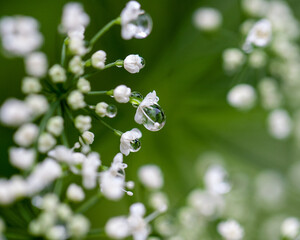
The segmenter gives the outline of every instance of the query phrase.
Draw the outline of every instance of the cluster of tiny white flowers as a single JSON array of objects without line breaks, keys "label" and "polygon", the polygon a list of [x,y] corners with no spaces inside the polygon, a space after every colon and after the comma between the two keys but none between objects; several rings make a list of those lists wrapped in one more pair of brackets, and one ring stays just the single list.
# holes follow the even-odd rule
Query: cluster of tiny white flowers
[{"label": "cluster of tiny white flowers", "polygon": [[[86,95],[106,95],[114,98],[117,103],[129,103],[137,109],[135,120],[138,124],[143,124],[149,131],[158,131],[164,126],[166,119],[155,92],[150,93],[145,97],[124,85],[120,85],[109,91],[92,91],[89,76],[113,66],[122,67],[131,74],[137,73],[145,66],[144,59],[137,54],[130,54],[125,59],[106,64],[107,54],[103,49],[92,52],[95,43],[100,37],[101,29],[88,44],[83,33],[91,20],[80,3],[73,2],[65,4],[59,31],[66,37],[63,43],[61,61],[49,66],[45,53],[35,51],[42,45],[43,37],[38,31],[39,23],[31,17],[3,17],[0,22],[0,33],[4,50],[9,54],[24,58],[26,74],[22,82],[22,91],[26,96],[23,101],[13,98],[6,100],[0,108],[0,119],[3,124],[9,127],[17,128],[13,138],[16,145],[9,149],[9,159],[11,164],[20,170],[20,174],[7,179],[0,179],[0,205],[12,205],[27,198],[31,199],[30,208],[37,208],[39,214],[29,222],[28,232],[34,236],[54,240],[81,239],[89,233],[90,223],[83,215],[75,213],[71,207],[82,202],[82,207],[90,203],[85,200],[88,190],[96,189],[95,197],[105,197],[116,202],[126,194],[131,197],[134,193],[125,189],[134,189],[134,182],[125,180],[125,170],[127,166],[122,157],[140,150],[142,133],[138,128],[123,132],[113,128],[103,120],[104,117],[113,118],[117,113],[116,106],[102,101],[92,105],[86,99]],[[152,26],[151,19],[136,1],[129,1],[118,17],[102,29],[109,28],[115,25],[121,25],[121,34],[124,39],[145,38],[150,34]],[[156,212],[144,219],[145,209],[142,203],[131,205],[129,217],[125,219],[126,225],[117,222],[124,230],[117,228],[117,233],[111,233],[116,225],[108,222],[107,227],[109,235],[126,236],[133,235],[135,239],[145,240],[150,232],[148,222],[166,209],[168,205],[160,203],[162,198],[156,195]],[[92,130],[92,118],[102,123],[120,137],[120,152],[115,155],[110,167],[104,166],[98,153],[93,151],[91,146],[96,138]],[[162,174],[158,169],[151,169],[141,176],[148,185],[152,174],[155,178],[152,186],[157,190],[163,185]],[[70,121],[77,134],[77,139],[71,140],[66,127]],[[69,176],[80,176],[83,184],[74,183],[70,177],[67,187],[64,179]],[[0,220],[0,240],[5,229],[4,221]],[[59,201],[65,198],[65,204]],[[61,196],[63,187],[65,194]],[[66,204],[72,201],[72,205]]]},{"label": "cluster of tiny white flowers", "polygon": [[[155,221],[155,229],[164,239],[181,240],[188,239],[195,240],[210,236],[206,235],[209,224],[214,227],[217,232],[226,240],[241,240],[244,236],[244,228],[235,220],[219,221],[229,217],[226,212],[227,199],[226,195],[230,194],[231,188],[232,187],[228,180],[228,175],[221,162],[222,158],[218,154],[216,158],[209,155],[204,154],[199,160],[201,164],[207,160],[209,160],[206,165],[201,168],[205,171],[201,175],[203,182],[204,188],[197,188],[191,191],[187,197],[187,205],[179,208],[175,216],[162,216]],[[156,167],[151,165],[152,166],[143,166],[139,172],[148,171],[149,173],[140,177],[141,182],[150,189],[154,189],[157,186],[153,186],[153,180],[150,184],[150,176],[158,181],[162,177],[158,177],[161,173]],[[163,192],[157,192],[155,197],[153,196],[152,202],[163,202],[166,197]],[[218,162],[214,161],[218,158]]]},{"label": "cluster of tiny white flowers", "polygon": [[227,101],[231,106],[240,110],[249,110],[255,106],[255,103],[259,102],[263,108],[270,112],[267,121],[268,129],[271,136],[277,139],[285,139],[294,134],[298,138],[299,133],[293,130],[295,125],[297,125],[297,118],[284,109],[287,109],[292,112],[297,111],[298,107],[300,84],[298,77],[300,73],[299,69],[300,50],[296,43],[300,37],[299,24],[298,20],[294,17],[291,7],[286,2],[278,0],[273,1],[261,0],[242,0],[242,9],[247,15],[247,17],[240,27],[241,35],[244,40],[242,46],[236,46],[232,48],[225,49],[223,53],[223,65],[224,71],[228,74],[235,74],[242,77],[245,72],[249,70],[249,66],[253,71],[264,71],[264,76],[260,77],[256,87],[254,82],[240,83],[232,88],[227,95]]},{"label": "cluster of tiny white flowers", "polygon": [[25,56],[31,53],[36,50],[42,45],[43,41],[43,37],[39,31],[39,24],[34,18],[25,16],[17,16],[13,17],[5,17],[1,18],[0,23],[0,32],[2,40],[2,46],[5,51],[9,54],[19,56]]},{"label": "cluster of tiny white flowers", "polygon": [[123,239],[129,236],[132,236],[134,240],[147,240],[150,233],[150,227],[149,222],[154,219],[157,215],[166,211],[166,208],[162,208],[153,213],[146,217],[144,217],[146,210],[145,206],[141,203],[135,203],[130,206],[130,214],[128,217],[124,216],[114,217],[109,220],[105,226],[105,230],[108,236],[115,239]]}]

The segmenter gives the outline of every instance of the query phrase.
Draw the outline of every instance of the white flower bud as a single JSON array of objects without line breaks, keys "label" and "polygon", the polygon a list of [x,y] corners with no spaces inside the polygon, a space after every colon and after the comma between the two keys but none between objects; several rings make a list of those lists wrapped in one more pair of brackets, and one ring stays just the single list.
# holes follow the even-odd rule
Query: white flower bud
[{"label": "white flower bud", "polygon": [[30,94],[32,95],[28,95],[25,100],[26,103],[30,108],[35,116],[39,116],[43,114],[48,111],[49,105],[47,99],[44,95]]},{"label": "white flower bud", "polygon": [[91,86],[89,81],[84,78],[80,78],[77,83],[77,87],[79,91],[83,93],[87,93],[91,91]]},{"label": "white flower bud", "polygon": [[144,59],[138,55],[130,54],[132,55],[128,55],[124,60],[124,67],[128,72],[133,73],[131,74],[137,73],[145,66],[144,61]]},{"label": "white flower bud", "polygon": [[161,169],[158,166],[154,165],[145,165],[140,168],[138,172],[138,175],[141,182],[144,186],[150,189],[159,189],[163,186],[164,182]]},{"label": "white flower bud", "polygon": [[100,50],[96,52],[92,55],[91,60],[91,62],[93,67],[99,69],[104,69],[105,65],[106,57],[106,52],[102,51],[104,50]]},{"label": "white flower bud", "polygon": [[48,156],[53,159],[54,159],[59,162],[71,163],[73,159],[72,158],[72,153],[73,153],[71,149],[67,148],[68,147],[61,145],[59,145],[55,147],[55,148],[48,152]]},{"label": "white flower bud", "polygon": [[68,221],[72,216],[72,211],[70,207],[69,206],[69,205],[62,203],[63,204],[59,204],[59,205],[56,209],[57,216],[62,220],[64,221]]},{"label": "white flower bud", "polygon": [[230,73],[232,72],[236,72],[237,70],[241,68],[246,61],[246,59],[245,55],[241,50],[233,48],[229,49],[226,49],[223,53],[223,69]]},{"label": "white flower bud", "polygon": [[120,103],[127,103],[129,100],[130,95],[131,97],[131,89],[124,85],[120,85],[114,89],[113,95],[116,101]]},{"label": "white flower bud", "polygon": [[95,110],[97,114],[101,117],[103,117],[107,115],[107,110],[108,104],[104,102],[101,102],[97,104]]},{"label": "white flower bud", "polygon": [[44,210],[51,212],[54,211],[59,203],[59,199],[58,198],[55,194],[50,193],[48,194],[43,197],[42,204],[41,208]]},{"label": "white flower bud", "polygon": [[62,225],[57,225],[52,227],[48,229],[47,230],[46,235],[47,239],[55,240],[59,240],[66,239],[67,237],[67,233],[66,228]]},{"label": "white flower bud", "polygon": [[130,227],[128,221],[126,217],[115,217],[110,219],[109,220],[105,226],[105,231],[107,235],[111,238],[116,239],[122,239],[128,237],[130,234]]},{"label": "white flower bud", "polygon": [[65,82],[67,78],[65,69],[60,66],[61,65],[55,64],[57,65],[52,66],[49,71],[49,74],[51,78],[54,83],[61,83]]},{"label": "white flower bud", "polygon": [[248,110],[252,108],[255,104],[256,100],[256,93],[254,89],[251,85],[245,84],[239,84],[237,85],[231,89],[227,96],[227,100],[230,105],[241,110]]},{"label": "white flower bud", "polygon": [[194,14],[194,23],[196,27],[200,30],[207,31],[214,31],[220,27],[222,23],[222,17],[221,13],[217,10],[212,8],[198,8]]},{"label": "white flower bud", "polygon": [[84,35],[83,37],[73,36],[71,35],[74,35],[74,31],[72,34],[68,33],[69,37],[70,37],[68,46],[70,51],[73,55],[83,56],[84,55],[87,53],[87,48],[86,50],[84,39]]},{"label": "white flower bud", "polygon": [[234,220],[227,220],[227,221],[219,223],[217,228],[220,235],[227,240],[240,240],[243,238],[244,234],[244,230],[240,225],[239,223]]},{"label": "white flower bud", "polygon": [[90,19],[89,17],[85,12],[82,5],[80,3],[70,2],[65,5],[63,9],[63,12],[61,25],[62,29],[61,30],[66,33],[70,31],[76,30],[82,27],[86,27],[89,23]]},{"label": "white flower bud", "polygon": [[30,108],[22,101],[15,99],[9,99],[5,101],[0,110],[0,116],[1,122],[9,126],[18,126],[22,124],[31,120],[32,116],[32,112]]},{"label": "white flower bud", "polygon": [[75,126],[80,132],[84,132],[89,130],[91,128],[91,124],[92,120],[90,116],[88,116],[78,115],[75,119]]},{"label": "white flower bud", "polygon": [[94,135],[93,133],[89,131],[85,131],[82,135],[82,137],[85,143],[89,145],[93,143],[94,141]]},{"label": "white flower bud", "polygon": [[254,25],[250,31],[246,39],[243,49],[246,52],[251,52],[253,48],[252,45],[252,44],[259,47],[263,47],[267,46],[270,42],[272,37],[272,26],[271,22],[267,19],[264,19],[260,20],[256,23]]},{"label": "white flower bud", "polygon": [[274,137],[278,139],[284,139],[288,137],[291,133],[292,129],[292,121],[287,111],[282,109],[275,109],[277,110],[273,110],[269,115],[268,120],[268,126],[270,134]]},{"label": "white flower bud", "polygon": [[122,134],[121,138],[120,139],[120,150],[124,155],[128,156],[130,152],[136,152],[140,150],[141,146],[140,140],[139,140],[142,136],[142,134],[139,129],[135,128]]},{"label": "white flower bud", "polygon": [[79,56],[75,56],[70,60],[69,65],[69,69],[74,75],[79,76],[83,74],[84,72],[84,63]]},{"label": "white flower bud", "polygon": [[39,129],[36,125],[31,123],[28,123],[23,125],[15,132],[14,137],[14,141],[19,145],[25,147],[27,147],[34,143],[38,135]]},{"label": "white flower bud", "polygon": [[22,92],[26,94],[35,93],[37,93],[41,91],[42,87],[38,79],[37,78],[29,77],[25,77],[22,82]]},{"label": "white flower bud", "polygon": [[26,170],[30,168],[32,165],[35,159],[35,157],[36,155],[34,150],[32,149],[19,148],[11,147],[9,151],[10,161],[12,165],[22,170]]},{"label": "white flower bud", "polygon": [[89,230],[90,226],[90,224],[87,218],[82,215],[74,215],[70,220],[67,225],[68,230],[71,236],[72,236],[75,238],[81,238],[87,234]]},{"label": "white flower bud", "polygon": [[38,140],[38,149],[41,153],[45,153],[49,151],[51,149],[56,145],[56,140],[51,134],[47,133],[42,133]]},{"label": "white flower bud", "polygon": [[149,205],[156,210],[160,210],[168,206],[169,202],[166,194],[162,192],[154,192],[150,195],[149,200]]},{"label": "white flower bud", "polygon": [[68,187],[67,192],[67,198],[72,201],[75,202],[80,202],[85,199],[85,194],[82,188],[79,186],[75,184],[72,184]]},{"label": "white flower bud", "polygon": [[83,94],[79,91],[77,90],[73,90],[75,91],[72,91],[69,95],[67,99],[67,101],[70,107],[74,110],[76,110],[82,108],[86,106],[86,103],[85,103]]},{"label": "white flower bud", "polygon": [[262,68],[266,66],[267,62],[267,56],[265,52],[261,50],[257,49],[258,50],[254,50],[249,56],[249,65],[254,68]]},{"label": "white flower bud", "polygon": [[281,234],[283,237],[287,237],[289,239],[296,239],[299,233],[300,229],[300,223],[298,219],[294,217],[289,217],[284,220],[281,226]]},{"label": "white flower bud", "polygon": [[64,126],[64,119],[60,116],[55,116],[49,119],[46,127],[47,131],[55,136],[59,136],[63,130]]},{"label": "white flower bud", "polygon": [[30,76],[39,77],[44,77],[46,74],[48,66],[47,59],[46,55],[44,53],[40,52],[36,52],[32,53],[26,57],[25,62],[26,71]]}]

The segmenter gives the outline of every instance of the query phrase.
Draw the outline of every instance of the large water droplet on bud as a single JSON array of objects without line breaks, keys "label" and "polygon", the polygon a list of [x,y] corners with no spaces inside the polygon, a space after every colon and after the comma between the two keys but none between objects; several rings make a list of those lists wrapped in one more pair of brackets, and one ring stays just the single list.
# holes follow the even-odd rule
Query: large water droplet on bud
[{"label": "large water droplet on bud", "polygon": [[143,124],[145,128],[151,131],[158,131],[162,129],[165,124],[166,120],[166,117],[162,108],[157,104],[153,104],[152,106],[146,107],[143,108],[144,120]]},{"label": "large water droplet on bud", "polygon": [[151,33],[153,24],[151,17],[147,14],[146,13],[139,15],[138,18],[129,23],[135,25],[136,29],[136,33],[135,33],[134,37],[138,39],[142,39],[145,38]]}]

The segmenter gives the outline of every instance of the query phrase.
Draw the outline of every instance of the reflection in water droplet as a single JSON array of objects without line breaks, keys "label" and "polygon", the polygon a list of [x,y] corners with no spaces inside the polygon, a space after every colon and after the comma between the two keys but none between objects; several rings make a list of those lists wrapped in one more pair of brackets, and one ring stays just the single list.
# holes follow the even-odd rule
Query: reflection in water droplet
[{"label": "reflection in water droplet", "polygon": [[106,110],[107,112],[107,116],[110,118],[112,118],[116,116],[117,112],[117,107],[115,105],[111,104],[109,105],[108,105]]},{"label": "reflection in water droplet", "polygon": [[143,109],[144,118],[144,122],[143,124],[145,128],[151,131],[158,131],[164,127],[166,121],[166,117],[162,108],[158,104],[154,104],[146,108],[145,106]]},{"label": "reflection in water droplet", "polygon": [[141,147],[141,143],[139,139],[134,139],[136,140],[133,140],[130,142],[131,146],[131,151],[134,152],[135,152],[139,151]]}]

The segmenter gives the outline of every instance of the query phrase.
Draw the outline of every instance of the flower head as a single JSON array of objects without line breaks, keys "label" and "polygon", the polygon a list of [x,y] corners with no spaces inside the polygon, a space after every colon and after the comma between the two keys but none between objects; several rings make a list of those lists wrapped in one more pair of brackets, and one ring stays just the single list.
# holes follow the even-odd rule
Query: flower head
[{"label": "flower head", "polygon": [[121,142],[120,147],[120,152],[127,156],[131,152],[136,152],[140,150],[141,146],[140,139],[142,136],[142,134],[139,129],[135,128],[122,134],[120,141]]},{"label": "flower head", "polygon": [[212,8],[198,8],[194,14],[194,23],[197,28],[204,31],[213,31],[217,29],[221,26],[222,22],[222,17],[221,13],[217,10]]},{"label": "flower head", "polygon": [[146,128],[151,131],[158,131],[163,128],[164,124],[165,126],[166,118],[164,112],[158,103],[159,99],[156,95],[155,91],[149,93],[139,105],[136,112],[134,119],[139,124],[143,124],[145,128]]},{"label": "flower head", "polygon": [[243,238],[244,234],[244,230],[240,225],[239,223],[234,220],[227,220],[227,221],[219,223],[218,226],[218,230],[219,234],[227,240],[240,240]]},{"label": "flower head", "polygon": [[260,20],[253,26],[248,35],[246,39],[246,41],[243,47],[244,51],[249,52],[253,51],[252,50],[252,44],[259,47],[263,47],[267,46],[270,42],[272,37],[272,26],[270,21],[266,19],[261,19],[263,20]]},{"label": "flower head", "polygon": [[43,37],[38,30],[39,26],[38,22],[34,18],[25,16],[17,16],[13,17],[3,17],[0,22],[0,32],[2,39],[2,45],[6,52],[13,55],[20,56],[25,56],[29,54],[37,49],[42,45],[43,41]]},{"label": "flower head", "polygon": [[251,109],[254,105],[256,101],[256,93],[254,89],[251,85],[245,84],[239,84],[237,85],[231,89],[227,96],[227,100],[230,105],[236,108],[243,110],[247,110]]},{"label": "flower head", "polygon": [[141,6],[138,2],[134,1],[129,1],[126,6],[121,13],[121,20],[122,30],[121,34],[123,38],[123,39],[128,40],[132,38],[134,38],[141,39],[146,37],[151,33],[152,27],[152,21],[151,17],[147,14],[145,14],[144,10],[141,10]]}]

